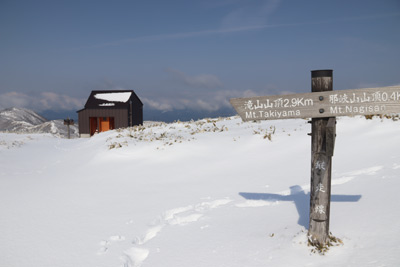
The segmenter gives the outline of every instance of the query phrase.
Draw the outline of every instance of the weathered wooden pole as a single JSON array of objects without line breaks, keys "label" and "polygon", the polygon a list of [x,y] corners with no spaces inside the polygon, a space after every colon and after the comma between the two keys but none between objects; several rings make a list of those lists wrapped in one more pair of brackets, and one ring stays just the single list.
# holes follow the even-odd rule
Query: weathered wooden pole
[{"label": "weathered wooden pole", "polygon": [[67,125],[68,131],[68,139],[70,139],[70,125],[74,125],[74,120],[69,118],[68,116],[68,119],[64,119],[64,125]]},{"label": "weathered wooden pole", "polygon": [[[312,118],[312,131],[311,135],[312,139],[311,179],[310,200],[310,214],[309,229],[308,233],[310,242],[314,245],[321,246],[325,245],[329,236],[330,199],[331,195],[331,173],[332,159],[334,147],[335,135],[335,127],[336,121],[335,117],[326,118]],[[332,70],[316,70],[312,72],[312,92],[333,91],[333,81]],[[325,98],[320,95],[319,102],[327,102],[330,100]],[[318,112],[322,114],[326,112],[323,107]]]},{"label": "weathered wooden pole", "polygon": [[70,124],[67,125],[68,129],[68,139],[70,139]]}]

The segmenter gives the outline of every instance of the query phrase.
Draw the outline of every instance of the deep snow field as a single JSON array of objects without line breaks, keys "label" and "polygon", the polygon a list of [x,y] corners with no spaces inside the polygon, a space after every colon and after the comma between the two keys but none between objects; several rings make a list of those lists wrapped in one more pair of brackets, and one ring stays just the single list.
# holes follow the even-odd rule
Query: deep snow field
[{"label": "deep snow field", "polygon": [[0,267],[121,267],[172,266],[176,267],[245,266],[400,266],[400,205],[398,200],[400,187],[400,122],[388,119],[338,118],[335,154],[333,158],[331,215],[330,228],[333,235],[343,240],[343,245],[333,247],[324,255],[313,253],[307,245],[307,238],[311,157],[310,124],[305,120],[269,121],[244,123],[237,117],[165,124],[148,121],[143,127],[105,132],[88,139],[65,139],[44,134],[0,134]]}]

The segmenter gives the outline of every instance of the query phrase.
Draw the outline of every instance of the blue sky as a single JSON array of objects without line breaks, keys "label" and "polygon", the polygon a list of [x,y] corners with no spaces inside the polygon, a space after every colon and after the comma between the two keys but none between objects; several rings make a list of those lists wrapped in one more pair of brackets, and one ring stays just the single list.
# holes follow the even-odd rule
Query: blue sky
[{"label": "blue sky", "polygon": [[189,109],[211,111],[229,107],[229,98],[246,96],[279,94],[310,91],[311,69],[334,69],[334,90],[396,85],[400,84],[400,0],[351,0],[343,1],[313,0],[308,1],[262,0],[146,1],[121,0],[109,1],[41,1],[0,0],[0,109],[13,106],[29,108],[39,111],[50,109],[76,110],[82,108],[91,90],[134,89],[147,107],[161,111]]}]

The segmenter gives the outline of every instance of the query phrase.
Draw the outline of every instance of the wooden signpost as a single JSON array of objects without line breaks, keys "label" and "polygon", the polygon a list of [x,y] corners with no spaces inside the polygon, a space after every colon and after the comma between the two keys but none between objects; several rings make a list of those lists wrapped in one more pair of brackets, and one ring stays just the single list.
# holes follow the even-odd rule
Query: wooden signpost
[{"label": "wooden signpost", "polygon": [[74,120],[69,118],[68,119],[64,119],[64,125],[67,125],[68,129],[68,139],[70,139],[70,125],[74,125]]},{"label": "wooden signpost", "polygon": [[306,119],[311,118],[312,128],[312,144],[310,206],[309,229],[308,233],[310,241],[315,245],[324,246],[329,236],[329,225],[331,190],[331,171],[336,133],[336,116],[377,115],[387,115],[400,113],[400,86],[346,90],[333,91],[333,81],[332,70],[316,70],[311,72],[312,76],[311,93],[254,97],[248,98],[235,98],[229,101],[244,121],[290,119],[301,118]]}]

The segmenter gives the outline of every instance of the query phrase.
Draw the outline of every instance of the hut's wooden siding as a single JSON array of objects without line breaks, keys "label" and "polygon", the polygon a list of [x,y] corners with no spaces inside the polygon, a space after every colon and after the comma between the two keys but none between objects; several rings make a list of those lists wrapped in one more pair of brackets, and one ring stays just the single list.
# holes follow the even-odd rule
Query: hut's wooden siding
[{"label": "hut's wooden siding", "polygon": [[92,117],[114,117],[114,122],[116,130],[118,128],[129,127],[128,110],[124,109],[84,109],[78,112],[79,128],[80,134],[90,134],[90,122],[89,118]]}]

